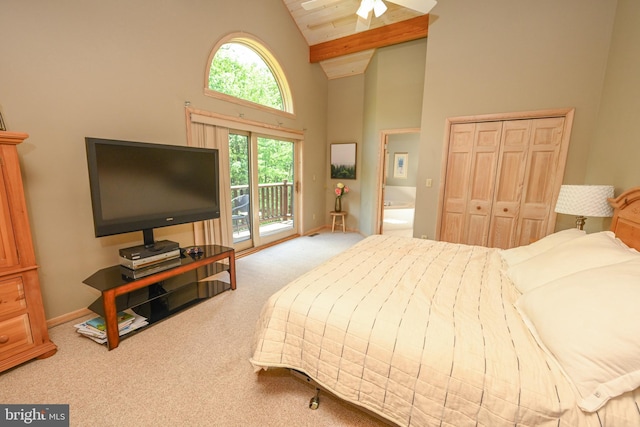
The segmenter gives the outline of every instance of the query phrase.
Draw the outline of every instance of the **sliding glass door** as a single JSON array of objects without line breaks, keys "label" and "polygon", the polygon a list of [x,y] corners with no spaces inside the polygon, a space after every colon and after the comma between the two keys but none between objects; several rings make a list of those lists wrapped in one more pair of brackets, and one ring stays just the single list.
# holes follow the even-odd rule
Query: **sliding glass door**
[{"label": "sliding glass door", "polygon": [[258,198],[260,205],[260,210],[259,214],[260,220],[259,234],[262,242],[273,241],[292,234],[295,224],[294,205],[295,201],[294,174],[294,143],[265,137],[257,137],[257,160]]},{"label": "sliding glass door", "polygon": [[296,173],[296,144],[292,141],[288,141],[266,135],[259,135],[248,132],[230,131],[229,137],[232,220],[234,247],[238,250],[261,246],[297,233],[296,212],[297,208]]},{"label": "sliding glass door", "polygon": [[232,233],[234,245],[236,249],[252,247],[253,243],[251,223],[251,191],[250,158],[249,154],[250,150],[250,133],[233,133],[229,132],[229,168],[230,172]]}]

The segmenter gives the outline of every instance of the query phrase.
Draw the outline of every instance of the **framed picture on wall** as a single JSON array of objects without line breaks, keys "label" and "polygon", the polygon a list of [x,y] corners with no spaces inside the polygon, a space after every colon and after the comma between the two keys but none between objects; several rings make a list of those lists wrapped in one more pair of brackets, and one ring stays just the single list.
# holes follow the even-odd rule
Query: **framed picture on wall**
[{"label": "framed picture on wall", "polygon": [[393,177],[396,178],[406,179],[408,176],[408,153],[394,153],[394,172]]},{"label": "framed picture on wall", "polygon": [[352,143],[332,143],[331,146],[330,160],[331,174],[331,179],[356,179],[356,142]]}]

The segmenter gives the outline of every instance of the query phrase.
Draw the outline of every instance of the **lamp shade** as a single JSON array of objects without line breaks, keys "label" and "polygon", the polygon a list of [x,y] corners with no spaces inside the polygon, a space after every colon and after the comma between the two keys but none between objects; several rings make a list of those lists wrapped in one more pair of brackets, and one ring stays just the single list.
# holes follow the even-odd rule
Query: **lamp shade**
[{"label": "lamp shade", "polygon": [[614,196],[614,187],[607,185],[562,185],[560,190],[555,209],[556,214],[557,213],[589,217],[609,217],[613,216],[613,210],[607,201]]}]

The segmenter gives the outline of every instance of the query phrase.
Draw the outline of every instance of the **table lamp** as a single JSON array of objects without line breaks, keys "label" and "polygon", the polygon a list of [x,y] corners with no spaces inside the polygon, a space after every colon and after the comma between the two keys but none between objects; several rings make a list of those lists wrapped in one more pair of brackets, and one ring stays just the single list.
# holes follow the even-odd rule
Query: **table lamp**
[{"label": "table lamp", "polygon": [[558,197],[555,209],[556,213],[576,215],[576,225],[578,229],[582,230],[585,223],[586,217],[611,217],[613,214],[613,208],[608,204],[608,199],[614,197],[614,187],[609,185],[562,185]]}]

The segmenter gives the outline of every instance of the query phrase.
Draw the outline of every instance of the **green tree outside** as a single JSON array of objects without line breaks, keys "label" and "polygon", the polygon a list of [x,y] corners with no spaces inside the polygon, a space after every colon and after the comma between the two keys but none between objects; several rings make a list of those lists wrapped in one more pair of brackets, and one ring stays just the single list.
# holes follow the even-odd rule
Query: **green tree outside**
[{"label": "green tree outside", "polygon": [[280,89],[272,72],[262,58],[254,51],[248,47],[238,43],[227,43],[220,47],[212,62],[209,75],[209,88],[225,94],[280,110],[285,109]]},{"label": "green tree outside", "polygon": [[[220,47],[212,62],[209,74],[209,88],[225,94],[280,110],[284,110],[284,104],[280,89],[271,70],[260,56],[250,48],[239,43],[228,43]],[[258,138],[258,175],[260,184],[279,183],[285,180],[293,182],[293,144],[288,142],[265,138]],[[248,136],[242,135],[230,134],[229,139],[231,186],[249,185],[249,145]]]}]

